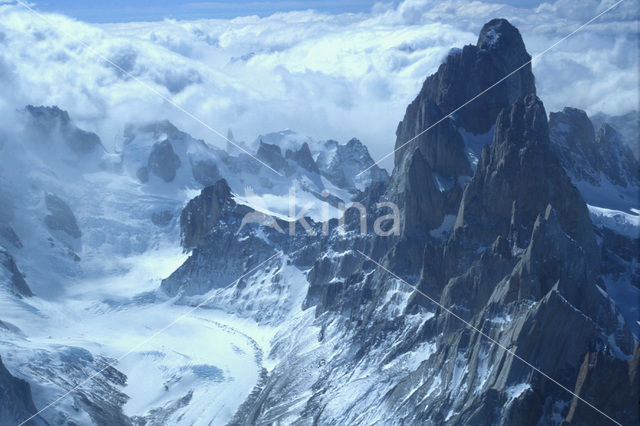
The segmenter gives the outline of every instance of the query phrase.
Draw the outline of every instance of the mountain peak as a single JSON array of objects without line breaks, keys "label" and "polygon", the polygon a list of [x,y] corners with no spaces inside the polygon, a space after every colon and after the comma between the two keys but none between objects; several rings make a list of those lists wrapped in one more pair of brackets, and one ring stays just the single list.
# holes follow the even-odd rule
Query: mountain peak
[{"label": "mountain peak", "polygon": [[479,35],[478,41],[476,46],[480,49],[489,50],[505,49],[526,52],[525,46],[521,36],[517,28],[515,27],[506,19],[498,18],[487,22],[483,27]]}]

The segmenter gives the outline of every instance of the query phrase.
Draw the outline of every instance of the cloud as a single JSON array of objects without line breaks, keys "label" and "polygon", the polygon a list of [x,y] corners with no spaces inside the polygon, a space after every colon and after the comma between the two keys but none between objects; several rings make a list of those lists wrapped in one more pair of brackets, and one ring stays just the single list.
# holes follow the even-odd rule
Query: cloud
[{"label": "cloud", "polygon": [[[175,21],[90,25],[59,15],[47,15],[55,24],[54,28],[16,6],[0,6],[0,46],[0,84],[5,94],[2,101],[20,108],[27,104],[57,105],[68,110],[78,124],[101,135],[107,147],[117,144],[126,122],[167,119],[196,136],[223,147],[226,143],[203,127],[99,58],[102,54],[223,133],[230,127],[239,140],[252,141],[258,135],[288,127],[317,138],[331,138],[345,141],[355,136],[368,145],[374,157],[379,157],[394,147],[396,125],[428,75],[434,72],[450,49],[474,42],[483,23],[496,16],[506,17],[519,27],[530,53],[537,54],[612,3],[608,0],[580,2],[562,0],[552,3],[529,2],[529,8],[518,7],[522,2],[503,3],[421,0],[408,0],[398,4],[378,3],[367,13],[334,15],[310,11],[278,13],[262,18],[255,16],[224,20]],[[615,10],[533,63],[539,92],[549,111],[568,105],[618,115],[637,108],[638,91],[637,62],[638,39],[637,12],[624,3]],[[64,31],[82,39],[89,48],[67,36]]]}]

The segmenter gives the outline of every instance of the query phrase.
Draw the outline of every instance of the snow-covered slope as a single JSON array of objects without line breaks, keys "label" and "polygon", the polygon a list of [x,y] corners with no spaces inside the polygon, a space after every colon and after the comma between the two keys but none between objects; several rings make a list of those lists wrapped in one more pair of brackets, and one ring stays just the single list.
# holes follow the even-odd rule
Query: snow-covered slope
[{"label": "snow-covered slope", "polygon": [[[290,215],[289,192],[295,192],[294,215],[307,206],[307,214],[319,219],[325,212],[323,190],[346,203],[353,197],[352,186],[338,187],[305,164],[303,155],[287,155],[284,176],[276,175],[245,153],[230,154],[191,137],[166,121],[126,125],[116,152],[107,152],[97,135],[77,128],[67,113],[57,107],[28,107],[16,114],[14,128],[2,130],[0,181],[0,353],[4,365],[17,379],[6,376],[18,395],[28,395],[20,379],[30,382],[34,407],[43,408],[70,390],[74,391],[40,416],[51,424],[69,423],[124,424],[133,420],[155,424],[225,424],[265,374],[270,339],[289,318],[299,315],[306,282],[299,268],[272,265],[270,273],[260,269],[243,278],[245,282],[269,280],[289,289],[287,298],[281,292],[246,294],[242,303],[233,290],[221,290],[211,302],[157,336],[153,335],[192,309],[159,292],[159,284],[185,261],[179,230],[180,212],[187,201],[203,188],[214,183],[222,176],[228,176],[239,204]],[[24,407],[13,411],[16,422],[36,412],[24,396]],[[293,154],[303,152],[301,145],[292,145]],[[339,213],[333,205],[326,211],[334,217]],[[271,314],[255,315],[259,306]],[[246,270],[238,270],[231,282]]]}]

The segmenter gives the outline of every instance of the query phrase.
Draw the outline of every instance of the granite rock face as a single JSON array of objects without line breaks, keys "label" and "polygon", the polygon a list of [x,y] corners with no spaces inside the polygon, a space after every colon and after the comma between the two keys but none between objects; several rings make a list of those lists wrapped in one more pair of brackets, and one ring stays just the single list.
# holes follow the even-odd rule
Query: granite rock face
[{"label": "granite rock face", "polygon": [[578,190],[571,182],[551,148],[547,120],[543,105],[533,94],[518,100],[498,116],[492,146],[483,151],[475,175],[466,188],[462,199],[454,233],[470,232],[476,248],[490,245],[497,235],[510,236],[519,248],[526,245],[536,218],[549,204],[557,211],[565,232],[581,244],[590,265],[596,265],[593,273],[598,273],[599,249],[596,243],[587,207]]},{"label": "granite rock face", "polygon": [[[401,206],[421,205],[423,199],[433,199],[433,194],[420,194],[420,187],[432,192],[432,183],[411,184],[417,190],[406,192],[402,189],[409,185],[403,181],[412,177],[416,172],[409,173],[407,167],[416,167],[425,163],[429,168],[418,172],[423,176],[432,175],[442,199],[428,207],[430,217],[440,219],[422,223],[407,209],[402,228],[410,232],[420,227],[423,233],[440,227],[446,215],[456,215],[465,183],[473,173],[474,160],[480,153],[482,141],[489,135],[501,110],[511,105],[517,99],[536,90],[530,63],[492,88],[490,94],[483,94],[451,116],[452,112],[530,60],[519,31],[504,19],[496,19],[485,24],[479,36],[477,44],[465,46],[462,50],[449,55],[436,73],[427,78],[419,94],[407,108],[404,118],[399,124],[396,133],[396,147],[392,185],[388,197]],[[423,159],[413,159],[418,150]]]},{"label": "granite rock face", "polygon": [[[400,146],[426,128],[447,115],[531,59],[526,49],[518,30],[504,19],[495,19],[485,24],[482,29],[476,45],[467,45],[461,51],[449,55],[435,74],[426,79],[418,96],[408,107],[404,118],[396,132],[396,148]],[[520,97],[536,91],[530,63],[492,89],[490,95],[483,95],[456,113],[455,117],[444,120],[435,130],[444,136],[443,144],[461,144],[448,126],[454,125],[474,134],[483,134],[491,129],[499,112]],[[419,146],[428,162],[448,169],[453,166],[448,162],[441,164],[428,152],[439,153],[437,149],[426,147],[439,143],[439,139],[427,132],[416,140],[415,145]],[[456,157],[458,174],[466,170],[462,157]],[[403,155],[403,149],[396,152],[396,167]]]},{"label": "granite rock face", "polygon": [[191,200],[183,210],[180,219],[182,244],[185,249],[191,249],[198,245],[218,223],[222,214],[228,209],[235,207],[235,203],[231,197],[231,191],[226,181],[222,179],[213,185],[205,188],[201,191],[200,195]]},{"label": "granite rock face", "polygon": [[285,156],[286,159],[290,159],[298,164],[303,168],[311,173],[321,174],[314,160],[308,144],[305,142],[299,149],[294,151],[290,150],[287,150]]},{"label": "granite rock face", "polygon": [[257,157],[263,161],[271,167],[276,170],[283,170],[287,164],[282,154],[280,147],[274,144],[268,144],[260,141],[260,145],[257,152]]},{"label": "granite rock face", "polygon": [[591,118],[594,128],[599,129],[603,123],[607,123],[615,129],[621,136],[623,143],[632,150],[636,160],[640,160],[640,145],[638,140],[638,136],[640,133],[640,115],[636,109],[625,114],[613,116],[600,113],[593,115]]}]

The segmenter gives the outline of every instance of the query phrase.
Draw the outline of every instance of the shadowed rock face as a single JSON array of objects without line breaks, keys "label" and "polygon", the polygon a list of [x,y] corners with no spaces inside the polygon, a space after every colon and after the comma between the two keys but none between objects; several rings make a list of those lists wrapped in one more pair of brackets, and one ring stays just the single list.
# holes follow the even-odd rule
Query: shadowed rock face
[{"label": "shadowed rock face", "polygon": [[33,295],[29,287],[22,274],[15,263],[13,258],[4,247],[0,246],[0,283],[8,285],[8,290],[15,295],[20,296],[31,297]]},{"label": "shadowed rock face", "polygon": [[50,214],[45,217],[45,223],[49,229],[64,232],[76,239],[80,238],[82,234],[79,228],[74,214],[70,207],[60,198],[53,194],[45,194],[45,204],[50,213]]},{"label": "shadowed rock face", "polygon": [[233,210],[236,205],[231,196],[231,191],[226,180],[222,179],[213,185],[205,188],[201,192],[198,196],[191,200],[183,210],[181,214],[180,220],[182,244],[185,249],[190,249],[196,247],[209,233],[219,222],[221,217],[224,212]]},{"label": "shadowed rock face", "polygon": [[[37,410],[33,402],[31,392],[30,385],[25,381],[12,376],[10,372],[6,369],[0,358],[0,424],[7,425],[18,424],[35,414]],[[47,423],[38,417],[27,423],[30,425],[45,425]]]},{"label": "shadowed rock face", "polygon": [[[527,52],[518,30],[504,19],[495,19],[484,25],[476,45],[465,46],[460,52],[449,55],[436,73],[427,79],[415,100],[408,106],[404,119],[398,126],[396,133],[396,148],[400,146],[437,121],[450,113],[531,59]],[[460,147],[461,141],[450,125],[454,125],[474,134],[483,134],[491,129],[499,112],[520,97],[536,91],[530,63],[492,89],[490,94],[483,95],[456,113],[454,119],[449,118],[411,144],[419,147],[430,165],[435,171],[445,174],[469,175],[469,167]],[[397,167],[405,151],[411,152],[411,148],[407,147],[396,151],[395,166]],[[433,148],[441,144],[448,146],[452,153],[443,156],[443,148]]]},{"label": "shadowed rock face", "polygon": [[175,178],[177,170],[181,165],[181,160],[175,153],[172,145],[170,141],[166,140],[161,142],[155,143],[149,156],[147,169],[155,175],[161,178],[166,182],[171,182]]},{"label": "shadowed rock face", "polygon": [[276,170],[283,170],[286,165],[286,161],[282,155],[280,147],[274,144],[268,144],[260,141],[260,145],[257,153],[257,157],[263,161],[271,167]]},{"label": "shadowed rock face", "polygon": [[285,158],[292,160],[301,166],[301,167],[310,172],[320,174],[320,172],[313,158],[308,144],[305,141],[298,151],[286,150]]},{"label": "shadowed rock face", "polygon": [[611,116],[600,113],[590,117],[595,129],[599,129],[603,123],[607,123],[612,127],[620,134],[623,144],[630,148],[636,160],[640,160],[640,145],[638,142],[638,136],[640,128],[640,115],[638,111],[634,110],[622,115],[615,116]]},{"label": "shadowed rock face", "polygon": [[[399,205],[409,207],[404,211],[403,234],[419,231],[423,234],[440,226],[445,216],[457,213],[464,185],[464,178],[473,174],[468,153],[478,148],[465,145],[461,131],[474,135],[485,135],[492,129],[501,110],[509,106],[519,98],[536,91],[531,66],[527,65],[450,117],[450,113],[531,59],[517,29],[504,19],[495,19],[486,24],[481,31],[477,44],[465,46],[461,51],[449,55],[436,73],[427,78],[419,94],[407,108],[406,112],[396,131],[396,148],[391,187],[388,196]],[[421,210],[429,219],[422,223],[412,211],[422,205]],[[417,176],[423,176],[424,182],[404,182]],[[437,183],[439,195],[432,192],[430,180]],[[413,158],[418,150],[422,158]],[[430,200],[430,206],[424,205],[424,200]],[[422,167],[426,170],[416,171],[415,167]],[[413,187],[412,191],[404,191],[408,187]],[[428,191],[421,195],[420,190]]]},{"label": "shadowed rock face", "polygon": [[580,243],[586,254],[589,263],[598,273],[599,253],[586,204],[553,153],[550,146],[546,116],[542,103],[532,94],[518,100],[498,116],[492,145],[483,151],[475,174],[464,192],[456,225],[456,233],[465,232],[468,240],[474,240],[476,248],[490,245],[497,235],[508,236],[520,247],[527,245],[536,217],[544,211],[547,205],[551,205],[558,213],[560,222],[565,232]]},{"label": "shadowed rock face", "polygon": [[49,136],[54,134],[55,129],[59,131],[64,141],[72,151],[81,156],[85,156],[97,151],[101,148],[104,149],[99,137],[94,133],[85,131],[73,125],[67,112],[60,109],[56,106],[50,107],[28,105],[25,110],[30,116],[29,124],[34,130],[42,135]]}]

